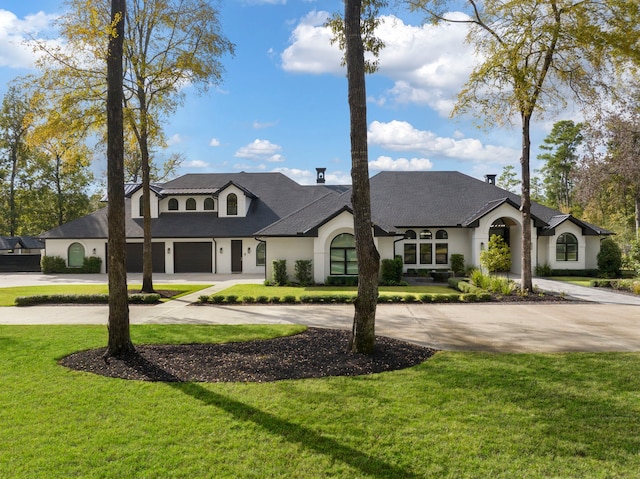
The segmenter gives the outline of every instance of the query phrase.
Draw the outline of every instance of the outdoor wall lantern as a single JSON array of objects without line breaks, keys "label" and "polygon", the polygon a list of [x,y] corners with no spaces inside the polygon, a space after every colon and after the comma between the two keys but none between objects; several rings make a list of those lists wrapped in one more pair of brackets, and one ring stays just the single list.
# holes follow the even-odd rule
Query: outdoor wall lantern
[{"label": "outdoor wall lantern", "polygon": [[94,249],[92,251],[94,256],[96,253],[96,248],[92,248]]},{"label": "outdoor wall lantern", "polygon": [[167,253],[170,254],[171,254],[171,249],[169,246],[167,249]]},{"label": "outdoor wall lantern", "polygon": [[485,248],[484,242],[481,242],[480,245],[480,249],[482,250],[486,249]]},{"label": "outdoor wall lantern", "polygon": [[223,252],[223,248],[221,246],[219,250],[220,254],[224,253]]},{"label": "outdoor wall lantern", "polygon": [[247,250],[248,254],[252,253],[251,252],[251,247],[248,247]]}]

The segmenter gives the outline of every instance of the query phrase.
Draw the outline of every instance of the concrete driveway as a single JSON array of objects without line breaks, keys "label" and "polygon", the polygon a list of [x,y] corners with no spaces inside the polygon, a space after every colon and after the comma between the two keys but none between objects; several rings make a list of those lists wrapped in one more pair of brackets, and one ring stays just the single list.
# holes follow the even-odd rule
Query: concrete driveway
[{"label": "concrete driveway", "polygon": [[[379,305],[377,311],[376,330],[378,334],[401,339],[442,350],[469,351],[518,352],[640,351],[640,298],[606,291],[567,285],[546,280],[540,287],[572,289],[564,293],[579,298],[581,302],[513,304],[491,304]],[[206,324],[280,324],[293,323],[319,327],[350,329],[353,317],[353,305],[322,306],[312,305],[290,306],[195,306],[190,304],[201,294],[210,294],[225,288],[239,280],[239,276],[198,278],[170,276],[174,282],[214,282],[215,286],[187,297],[155,306],[130,306],[130,320],[132,324],[169,324],[173,323]],[[108,310],[106,306],[45,306],[25,308],[0,308],[0,324],[107,324]],[[8,275],[0,275],[0,287],[9,286]],[[106,275],[93,275],[95,282],[106,282]],[[597,292],[597,301],[586,302],[588,295]],[[262,282],[261,278],[242,278],[243,282]],[[71,278],[54,277],[53,281],[71,282]],[[23,278],[21,282],[40,281],[34,274],[31,280]],[[169,282],[154,276],[154,281],[158,283]]]}]

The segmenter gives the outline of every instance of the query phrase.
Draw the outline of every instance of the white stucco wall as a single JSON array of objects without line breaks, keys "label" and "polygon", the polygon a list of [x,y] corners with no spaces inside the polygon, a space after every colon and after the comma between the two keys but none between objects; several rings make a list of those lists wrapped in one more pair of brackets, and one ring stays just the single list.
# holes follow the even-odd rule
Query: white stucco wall
[{"label": "white stucco wall", "polygon": [[245,217],[250,206],[250,198],[247,198],[242,190],[233,185],[230,185],[218,194],[218,207],[219,217],[228,217],[227,212],[227,197],[232,193],[237,196],[237,215],[233,215],[230,217]]},{"label": "white stucco wall", "polygon": [[597,256],[600,252],[601,240],[604,238],[597,236],[585,236],[584,239],[586,244],[585,249],[585,269],[598,269]]},{"label": "white stucco wall", "polygon": [[268,238],[266,242],[267,243],[266,250],[267,257],[266,264],[266,279],[271,280],[273,277],[273,261],[278,260],[287,260],[287,274],[290,280],[294,281],[295,273],[295,260],[310,260],[314,261],[314,238],[310,237],[300,237],[288,238]]},{"label": "white stucco wall", "polygon": [[65,263],[68,265],[68,248],[73,243],[79,243],[84,247],[85,257],[93,256],[100,257],[102,260],[101,272],[106,273],[106,266],[105,245],[107,241],[106,239],[74,239],[70,240],[64,239],[48,239],[45,243],[46,245],[44,254],[47,256],[59,256],[65,259]]},{"label": "white stucco wall", "polygon": [[[130,204],[131,210],[131,214],[132,218],[141,218],[140,211],[139,201],[142,196],[143,192],[143,188],[139,188],[131,197]],[[156,194],[152,190],[150,193],[151,218],[157,218],[159,213],[159,200]]]}]

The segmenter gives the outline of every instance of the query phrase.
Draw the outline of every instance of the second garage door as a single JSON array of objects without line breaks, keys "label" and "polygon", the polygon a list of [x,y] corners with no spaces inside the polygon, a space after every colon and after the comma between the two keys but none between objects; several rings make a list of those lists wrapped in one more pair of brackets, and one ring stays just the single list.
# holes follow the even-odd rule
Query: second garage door
[{"label": "second garage door", "polygon": [[190,273],[203,272],[212,273],[212,242],[176,242],[174,245],[174,273]]}]

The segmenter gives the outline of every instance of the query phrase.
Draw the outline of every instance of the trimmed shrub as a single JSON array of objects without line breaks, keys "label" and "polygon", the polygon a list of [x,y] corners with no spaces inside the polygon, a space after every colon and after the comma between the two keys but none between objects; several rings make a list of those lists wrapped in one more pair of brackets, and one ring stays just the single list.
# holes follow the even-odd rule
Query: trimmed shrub
[{"label": "trimmed shrub", "polygon": [[261,295],[256,298],[256,302],[262,304],[266,304],[269,302],[269,298],[267,296]]},{"label": "trimmed shrub", "polygon": [[[75,295],[65,294],[37,295],[16,298],[15,302],[16,306],[28,306],[44,304],[107,304],[109,299],[109,295],[105,293],[101,294],[79,294]],[[135,294],[129,295],[128,299],[130,303],[145,304],[159,303],[161,296],[155,292],[150,294]]]},{"label": "trimmed shrub", "polygon": [[433,294],[423,294],[419,296],[420,301],[423,303],[430,303],[434,302]]},{"label": "trimmed shrub", "polygon": [[553,272],[553,270],[549,264],[547,263],[546,263],[542,265],[537,265],[535,268],[535,275],[539,277],[547,277],[552,276]]},{"label": "trimmed shrub", "polygon": [[254,297],[252,296],[243,296],[242,299],[243,302],[249,304],[255,303],[256,301]]},{"label": "trimmed shrub", "polygon": [[207,304],[209,301],[209,296],[207,295],[200,295],[198,298],[198,302],[200,303]]},{"label": "trimmed shrub", "polygon": [[280,303],[280,297],[278,296],[272,296],[269,301],[273,304],[277,304]]},{"label": "trimmed shrub", "polygon": [[288,280],[286,269],[286,260],[274,260],[272,264],[273,266],[273,283],[277,286],[283,286],[287,284]]},{"label": "trimmed shrub", "polygon": [[404,295],[403,302],[408,303],[414,303],[418,301],[418,300],[415,295],[411,294]]},{"label": "trimmed shrub", "polygon": [[238,299],[238,296],[234,295],[227,295],[225,299],[227,303],[232,304],[236,303]]},{"label": "trimmed shrub", "polygon": [[465,270],[464,261],[464,254],[452,254],[450,258],[451,258],[451,268],[455,276],[462,276]]},{"label": "trimmed shrub", "polygon": [[282,302],[288,304],[293,304],[297,302],[296,297],[293,295],[286,295],[282,298]]},{"label": "trimmed shrub", "polygon": [[307,286],[313,284],[312,265],[312,260],[296,260],[295,265],[295,278],[296,282],[302,286]]},{"label": "trimmed shrub", "polygon": [[383,259],[381,263],[381,275],[382,283],[387,285],[393,282],[396,284],[400,283],[402,279],[403,261],[401,256],[396,255],[394,259]]},{"label": "trimmed shrub", "polygon": [[620,276],[620,271],[622,264],[622,254],[620,248],[614,240],[610,238],[606,238],[600,242],[600,251],[597,256],[597,260],[598,268],[602,277],[609,278]]},{"label": "trimmed shrub", "polygon": [[224,301],[225,297],[221,295],[211,295],[209,299],[211,303],[216,304],[222,304]]},{"label": "trimmed shrub", "polygon": [[43,256],[41,260],[41,269],[44,274],[49,274],[62,273],[66,272],[66,264],[64,258],[57,256]]},{"label": "trimmed shrub", "polygon": [[82,273],[95,274],[99,274],[101,270],[102,258],[94,256],[85,257],[83,261],[83,265],[81,269]]},{"label": "trimmed shrub", "polygon": [[326,286],[358,286],[358,276],[328,276],[325,282]]}]

